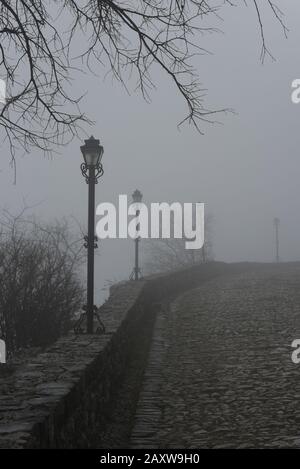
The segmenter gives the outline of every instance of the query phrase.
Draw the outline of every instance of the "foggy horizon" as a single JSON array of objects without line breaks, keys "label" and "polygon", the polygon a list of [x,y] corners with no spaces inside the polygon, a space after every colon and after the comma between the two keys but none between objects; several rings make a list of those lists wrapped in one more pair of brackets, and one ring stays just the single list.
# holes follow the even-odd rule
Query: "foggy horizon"
[{"label": "foggy horizon", "polygon": [[[142,191],[145,203],[168,201],[193,202],[200,201],[205,203],[205,210],[213,216],[213,248],[216,259],[228,262],[243,261],[274,261],[275,252],[273,218],[280,217],[280,256],[282,261],[300,261],[298,201],[300,194],[298,176],[300,168],[297,124],[300,116],[300,107],[291,102],[291,82],[300,76],[299,66],[295,57],[300,34],[297,22],[300,6],[295,0],[283,6],[289,34],[286,40],[281,29],[274,19],[266,15],[264,28],[267,44],[276,60],[266,57],[263,65],[260,61],[261,38],[253,9],[249,7],[223,9],[223,21],[216,19],[215,25],[224,32],[203,36],[199,42],[213,54],[196,57],[194,61],[202,84],[207,91],[205,102],[209,109],[231,109],[235,112],[221,113],[214,118],[220,123],[209,124],[199,123],[204,135],[200,135],[194,127],[186,124],[178,128],[178,124],[186,115],[185,104],[164,72],[156,70],[155,76],[156,90],[150,91],[151,102],[147,104],[139,93],[128,94],[121,85],[103,76],[95,77],[87,73],[83,79],[78,75],[72,84],[73,94],[85,94],[80,107],[96,122],[91,127],[85,126],[87,136],[93,134],[104,146],[103,166],[104,174],[96,188],[96,204],[103,202],[116,202],[119,194],[131,195],[136,188]],[[84,229],[87,224],[87,186],[80,172],[82,139],[74,139],[71,143],[59,149],[60,154],[47,159],[37,150],[23,156],[18,155],[16,164],[17,182],[14,186],[14,175],[7,143],[2,144],[1,185],[1,206],[16,214],[24,204],[34,207],[30,211],[47,222],[57,218],[74,216]],[[133,264],[133,245],[129,241],[105,240],[100,242],[95,262],[97,295],[107,279],[127,279]],[[131,90],[135,85],[129,81]]]}]

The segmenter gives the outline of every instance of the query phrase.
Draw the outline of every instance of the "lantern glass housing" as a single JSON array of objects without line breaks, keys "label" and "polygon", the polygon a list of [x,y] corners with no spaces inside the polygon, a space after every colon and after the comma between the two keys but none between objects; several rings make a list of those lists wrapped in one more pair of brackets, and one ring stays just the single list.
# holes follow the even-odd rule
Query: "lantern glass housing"
[{"label": "lantern glass housing", "polygon": [[101,162],[104,151],[104,149],[102,145],[100,145],[100,141],[92,136],[91,135],[90,139],[85,140],[85,144],[84,145],[80,147],[85,162],[88,167],[97,167]]},{"label": "lantern glass housing", "polygon": [[133,202],[136,203],[141,203],[142,199],[142,193],[137,189],[133,192],[132,196]]}]

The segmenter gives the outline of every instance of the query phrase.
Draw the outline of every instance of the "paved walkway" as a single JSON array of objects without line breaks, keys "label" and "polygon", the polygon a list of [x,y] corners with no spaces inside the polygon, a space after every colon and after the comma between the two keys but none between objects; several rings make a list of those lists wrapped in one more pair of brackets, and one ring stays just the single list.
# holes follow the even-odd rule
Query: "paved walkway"
[{"label": "paved walkway", "polygon": [[157,322],[151,351],[137,410],[131,441],[133,447],[171,448],[270,447],[300,447],[300,365],[291,363],[292,340],[300,337],[300,264],[281,265],[275,265],[265,272],[250,273],[212,280],[178,298],[169,308],[159,314]]}]

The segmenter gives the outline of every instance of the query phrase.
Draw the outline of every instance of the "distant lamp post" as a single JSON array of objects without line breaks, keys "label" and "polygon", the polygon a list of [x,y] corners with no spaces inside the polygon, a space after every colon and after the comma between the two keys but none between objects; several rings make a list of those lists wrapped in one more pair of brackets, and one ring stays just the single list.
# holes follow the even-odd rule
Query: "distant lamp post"
[{"label": "distant lamp post", "polygon": [[142,194],[137,188],[133,193],[132,195],[132,199],[134,203],[141,203],[143,195]]},{"label": "distant lamp post", "polygon": [[275,217],[273,221],[274,226],[275,230],[275,247],[276,261],[277,263],[280,262],[279,251],[279,231],[280,219],[276,217]]},{"label": "distant lamp post", "polygon": [[103,168],[101,162],[104,151],[104,149],[99,140],[92,136],[87,140],[85,140],[85,144],[80,147],[84,160],[84,161],[81,165],[82,176],[83,175],[89,187],[88,192],[88,234],[85,238],[85,246],[88,250],[87,269],[87,303],[86,307],[87,325],[87,334],[93,334],[94,324],[94,249],[97,248],[97,239],[95,235],[95,185],[103,174]]},{"label": "distant lamp post", "polygon": [[[138,281],[141,275],[141,270],[139,266],[139,247],[140,237],[138,236],[137,235],[134,241],[135,245],[135,263],[132,274],[131,275],[131,279],[135,279],[133,280]],[[133,203],[141,203],[143,195],[142,194],[137,188],[133,193],[132,196]],[[141,211],[137,210],[136,211],[136,217],[138,217]],[[137,228],[136,226],[137,231],[139,231],[139,224],[137,224]]]}]

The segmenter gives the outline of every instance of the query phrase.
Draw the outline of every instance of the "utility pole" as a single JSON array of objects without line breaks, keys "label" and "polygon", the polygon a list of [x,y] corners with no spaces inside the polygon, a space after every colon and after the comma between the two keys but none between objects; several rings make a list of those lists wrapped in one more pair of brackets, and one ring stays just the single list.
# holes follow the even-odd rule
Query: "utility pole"
[{"label": "utility pole", "polygon": [[275,233],[275,241],[276,257],[276,261],[278,264],[279,260],[279,231],[280,219],[276,217],[275,216],[273,223],[274,223]]}]

